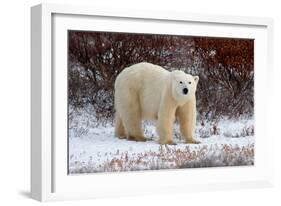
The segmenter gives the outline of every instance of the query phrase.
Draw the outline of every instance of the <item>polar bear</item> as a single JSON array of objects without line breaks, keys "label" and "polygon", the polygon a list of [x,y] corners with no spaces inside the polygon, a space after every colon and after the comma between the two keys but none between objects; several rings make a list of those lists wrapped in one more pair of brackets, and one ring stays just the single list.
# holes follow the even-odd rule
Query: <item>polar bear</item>
[{"label": "polar bear", "polygon": [[120,138],[126,138],[129,140],[142,141],[146,141],[142,129],[142,120],[157,120],[157,132],[159,136],[159,144],[174,144],[173,139],[173,125],[176,118],[177,118],[180,124],[180,129],[181,133],[184,138],[186,143],[201,143],[195,140],[196,108],[196,99],[195,94],[199,78],[200,77],[190,75],[178,70],[170,72],[159,66],[145,62],[138,63],[126,68],[117,76],[115,83],[115,108],[116,110],[115,135]]}]

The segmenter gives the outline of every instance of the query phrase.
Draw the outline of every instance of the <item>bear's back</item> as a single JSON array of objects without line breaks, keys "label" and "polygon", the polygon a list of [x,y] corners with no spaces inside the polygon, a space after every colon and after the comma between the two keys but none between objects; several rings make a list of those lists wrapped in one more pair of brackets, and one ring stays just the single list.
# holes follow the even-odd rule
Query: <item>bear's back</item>
[{"label": "bear's back", "polygon": [[115,88],[118,86],[124,86],[132,88],[132,87],[137,90],[141,89],[141,87],[150,85],[153,86],[153,84],[160,83],[159,81],[162,81],[166,76],[169,72],[160,66],[145,62],[141,62],[133,65],[126,68],[118,75],[116,80],[115,83]]}]

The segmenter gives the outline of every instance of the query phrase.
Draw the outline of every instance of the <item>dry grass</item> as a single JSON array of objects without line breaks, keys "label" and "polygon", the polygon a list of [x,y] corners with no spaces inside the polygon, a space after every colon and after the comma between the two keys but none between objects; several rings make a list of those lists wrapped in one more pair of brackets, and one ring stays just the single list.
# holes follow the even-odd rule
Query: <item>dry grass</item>
[{"label": "dry grass", "polygon": [[102,164],[96,165],[94,160],[92,158],[87,162],[75,162],[70,165],[69,170],[70,173],[83,173],[106,172],[129,171],[150,170],[169,169],[192,168],[212,167],[231,166],[254,165],[254,144],[250,144],[244,147],[234,146],[224,144],[224,145],[203,146],[196,149],[186,146],[183,150],[172,146],[159,146],[159,150],[156,152],[151,151],[135,154],[130,154],[126,152],[121,153],[117,150],[115,154],[115,158],[110,158]]}]

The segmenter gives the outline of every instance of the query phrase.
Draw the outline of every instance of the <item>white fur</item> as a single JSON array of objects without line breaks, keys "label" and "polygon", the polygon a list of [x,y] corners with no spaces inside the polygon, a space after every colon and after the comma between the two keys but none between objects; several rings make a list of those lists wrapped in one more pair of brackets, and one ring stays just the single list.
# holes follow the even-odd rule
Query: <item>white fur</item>
[{"label": "white fur", "polygon": [[[157,127],[157,131],[159,135],[159,142],[162,144],[173,144],[172,133],[176,115],[179,119],[181,127],[181,132],[187,142],[196,143],[194,139],[194,135],[196,116],[196,105],[195,92],[199,78],[185,73],[181,71],[176,71],[170,72],[159,66],[144,62],[136,64],[124,69],[117,77],[115,83],[115,98],[116,120],[116,135],[121,138],[126,138],[130,140],[145,141],[141,125],[142,120],[158,120]],[[182,93],[184,88],[188,90],[187,94]]]}]

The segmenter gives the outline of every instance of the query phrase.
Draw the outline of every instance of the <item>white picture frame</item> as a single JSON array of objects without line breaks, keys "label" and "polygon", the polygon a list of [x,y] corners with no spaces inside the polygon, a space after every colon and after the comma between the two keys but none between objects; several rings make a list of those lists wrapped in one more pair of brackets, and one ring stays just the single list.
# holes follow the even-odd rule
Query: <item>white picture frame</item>
[{"label": "white picture frame", "polygon": [[[271,102],[261,96],[265,90],[262,83],[266,81],[267,89],[272,87],[272,83],[268,77],[273,75],[273,20],[268,18],[209,15],[182,13],[168,13],[164,12],[116,10],[108,8],[95,8],[84,6],[77,6],[50,4],[41,4],[31,8],[31,57],[31,185],[31,197],[40,201],[46,201],[76,199],[119,196],[128,195],[167,193],[179,192],[221,190],[254,187],[270,187],[273,183],[273,137],[269,131],[268,119],[266,111],[270,106]],[[255,151],[255,165],[251,167],[234,167],[154,171],[111,173],[67,176],[66,142],[65,135],[66,129],[66,103],[65,88],[67,80],[64,69],[58,70],[57,67],[66,67],[65,36],[67,29],[79,29],[90,30],[98,26],[100,30],[121,31],[150,32],[154,24],[161,24],[158,33],[175,34],[184,34],[231,37],[244,37],[255,38],[255,134],[256,138]],[[165,30],[165,25],[169,25],[172,30]],[[91,24],[98,18],[102,22]],[[266,141],[261,140],[266,136]]]}]

